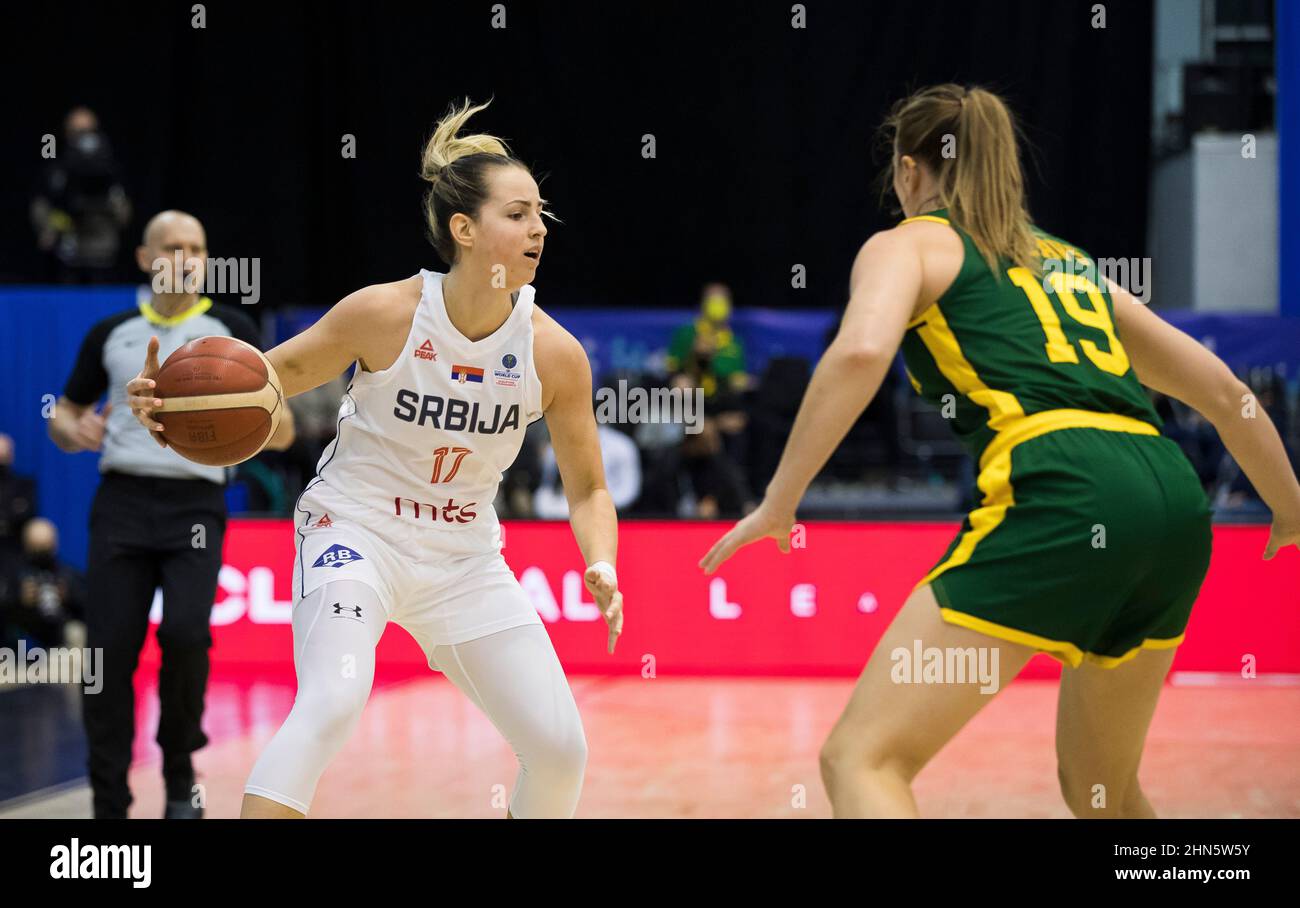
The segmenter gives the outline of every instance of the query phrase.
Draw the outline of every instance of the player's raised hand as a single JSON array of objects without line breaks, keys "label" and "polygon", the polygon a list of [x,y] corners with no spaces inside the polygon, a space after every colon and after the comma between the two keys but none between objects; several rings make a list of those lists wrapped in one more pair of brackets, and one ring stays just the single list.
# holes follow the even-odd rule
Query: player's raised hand
[{"label": "player's raised hand", "polygon": [[146,358],[142,371],[133,379],[127,383],[126,389],[128,405],[138,420],[162,447],[166,447],[167,443],[160,433],[165,427],[154,418],[154,411],[162,405],[162,400],[154,396],[155,378],[159,371],[158,355],[159,343],[157,336],[151,336],[147,347]]},{"label": "player's raised hand", "polygon": [[790,550],[790,535],[794,522],[794,513],[780,513],[766,499],[756,509],[736,524],[733,528],[717,541],[698,564],[707,574],[711,574],[743,546],[768,537],[776,539],[780,552],[788,554]]},{"label": "player's raised hand", "polygon": [[616,642],[623,629],[623,598],[614,581],[604,572],[594,566],[588,568],[584,575],[584,584],[593,597],[608,625],[608,653],[613,655]]}]

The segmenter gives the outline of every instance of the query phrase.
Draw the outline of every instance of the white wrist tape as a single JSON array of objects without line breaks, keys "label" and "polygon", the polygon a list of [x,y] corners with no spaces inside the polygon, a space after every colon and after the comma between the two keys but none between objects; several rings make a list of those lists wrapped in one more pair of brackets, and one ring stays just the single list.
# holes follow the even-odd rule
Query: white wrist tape
[{"label": "white wrist tape", "polygon": [[610,563],[603,561],[599,561],[588,566],[587,570],[595,569],[606,576],[616,587],[618,583],[615,569]]}]

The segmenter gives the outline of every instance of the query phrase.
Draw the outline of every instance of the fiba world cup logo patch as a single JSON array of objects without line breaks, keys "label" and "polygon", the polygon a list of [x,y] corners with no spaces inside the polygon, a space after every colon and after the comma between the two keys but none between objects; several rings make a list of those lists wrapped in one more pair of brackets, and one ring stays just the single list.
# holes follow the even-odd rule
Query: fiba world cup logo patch
[{"label": "fiba world cup logo patch", "polygon": [[363,556],[346,546],[335,543],[318,557],[312,566],[316,568],[323,567],[338,568],[357,561],[364,560]]},{"label": "fiba world cup logo patch", "polygon": [[494,384],[503,387],[516,387],[522,374],[514,370],[518,363],[517,357],[513,354],[507,353],[502,357],[501,364],[503,368],[493,370]]}]

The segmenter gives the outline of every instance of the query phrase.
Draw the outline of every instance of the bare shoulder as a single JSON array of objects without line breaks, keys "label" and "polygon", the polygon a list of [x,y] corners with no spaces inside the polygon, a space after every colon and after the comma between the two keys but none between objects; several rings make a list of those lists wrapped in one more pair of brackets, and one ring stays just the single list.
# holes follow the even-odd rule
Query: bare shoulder
[{"label": "bare shoulder", "polygon": [[572,367],[580,362],[586,364],[587,360],[586,353],[580,342],[566,329],[547,313],[538,306],[534,305],[532,316],[534,332],[534,358],[540,369],[550,365],[560,368]]},{"label": "bare shoulder", "polygon": [[364,330],[375,325],[377,320],[381,329],[388,328],[403,321],[409,322],[419,301],[421,292],[421,280],[418,275],[404,280],[365,286],[344,297],[335,307],[335,311],[359,329]]},{"label": "bare shoulder", "polygon": [[963,243],[957,232],[946,220],[930,220],[910,220],[875,235],[872,239],[879,237],[886,237],[888,242],[899,244],[906,244],[924,251],[954,251],[960,254],[963,250]]},{"label": "bare shoulder", "polygon": [[555,390],[561,383],[568,384],[581,377],[586,376],[586,383],[590,385],[590,363],[582,345],[572,334],[534,303],[532,317],[534,333],[533,358],[543,390],[543,409],[547,409],[554,397]]},{"label": "bare shoulder", "polygon": [[913,220],[874,234],[863,246],[854,266],[854,278],[858,277],[860,268],[877,267],[886,263],[900,266],[906,262],[920,269],[920,291],[914,305],[913,316],[918,315],[939,299],[952,284],[959,273],[965,257],[965,246],[957,231],[944,220]]},{"label": "bare shoulder", "polygon": [[328,314],[334,322],[335,336],[346,336],[366,371],[381,371],[392,365],[400,354],[407,338],[421,294],[422,284],[421,278],[417,275],[400,281],[370,285],[357,290],[342,299]]},{"label": "bare shoulder", "polygon": [[865,265],[901,255],[918,254],[927,240],[927,236],[914,229],[915,226],[923,227],[928,233],[931,228],[944,231],[951,235],[953,231],[941,225],[931,224],[904,224],[878,231],[866,239],[861,246],[854,262],[854,271],[858,272]]}]

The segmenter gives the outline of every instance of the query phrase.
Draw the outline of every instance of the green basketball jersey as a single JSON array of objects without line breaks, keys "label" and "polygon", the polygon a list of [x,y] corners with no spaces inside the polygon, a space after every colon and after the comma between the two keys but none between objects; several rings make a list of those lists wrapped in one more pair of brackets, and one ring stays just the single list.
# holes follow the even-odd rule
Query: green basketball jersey
[{"label": "green basketball jersey", "polygon": [[1073,425],[1070,414],[1097,419],[1092,414],[1115,414],[1123,423],[1134,420],[1159,426],[1159,420],[1117,336],[1112,300],[1096,272],[1093,259],[1077,247],[1035,229],[1042,260],[1041,275],[1002,259],[996,277],[968,235],[951,224],[944,209],[907,220],[929,220],[953,226],[964,244],[964,260],[955,281],[939,300],[910,322],[901,346],[909,377],[917,392],[947,415],[959,438],[978,461],[999,431],[1007,437],[1025,429],[1027,416],[1045,414],[1029,423],[1051,423],[1057,427]]}]

